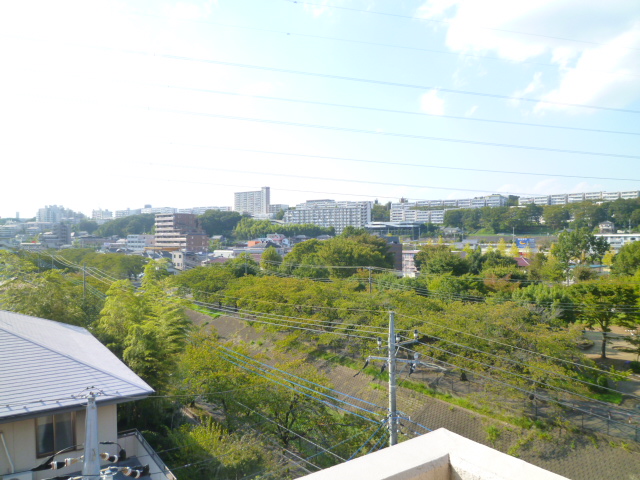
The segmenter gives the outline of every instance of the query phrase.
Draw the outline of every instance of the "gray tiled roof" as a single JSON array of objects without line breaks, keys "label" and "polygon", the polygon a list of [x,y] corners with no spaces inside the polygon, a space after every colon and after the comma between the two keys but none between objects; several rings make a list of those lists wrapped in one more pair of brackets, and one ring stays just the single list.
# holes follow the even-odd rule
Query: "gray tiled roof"
[{"label": "gray tiled roof", "polygon": [[84,406],[86,402],[87,389],[104,392],[97,399],[98,403],[117,403],[126,401],[131,397],[142,397],[153,393],[153,389],[134,373],[84,328],[0,310],[0,423],[21,416],[32,416],[49,411]]}]

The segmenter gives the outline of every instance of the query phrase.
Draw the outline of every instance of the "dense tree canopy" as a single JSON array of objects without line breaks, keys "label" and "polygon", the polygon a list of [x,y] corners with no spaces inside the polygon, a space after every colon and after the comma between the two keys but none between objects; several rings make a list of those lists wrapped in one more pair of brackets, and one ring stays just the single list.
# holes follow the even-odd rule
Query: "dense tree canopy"
[{"label": "dense tree canopy", "polygon": [[238,224],[244,217],[237,212],[229,211],[208,210],[203,214],[197,217],[203,230],[210,236],[219,235],[223,235],[226,237],[230,237]]},{"label": "dense tree canopy", "polygon": [[105,237],[112,236],[125,237],[130,234],[139,234],[152,233],[155,225],[155,214],[142,214],[124,217],[107,222],[102,225],[95,231],[95,235]]},{"label": "dense tree canopy", "polygon": [[133,278],[142,273],[148,260],[144,257],[136,255],[128,255],[116,253],[109,253],[105,254],[96,252],[92,249],[79,249],[75,248],[61,251],[57,254],[72,263],[79,266],[84,265],[88,268],[94,267],[116,279]]},{"label": "dense tree canopy", "polygon": [[343,235],[324,241],[313,239],[295,245],[291,252],[285,256],[282,266],[283,271],[301,276],[307,276],[318,278],[329,275],[336,278],[350,277],[361,267],[393,268],[393,255],[389,250],[387,242],[382,238],[364,233],[350,228]]},{"label": "dense tree canopy", "polygon": [[234,231],[234,236],[239,239],[248,240],[258,238],[264,238],[267,234],[276,233],[281,233],[288,237],[303,235],[310,237],[316,237],[322,235],[334,235],[335,231],[334,227],[323,227],[313,224],[275,224],[269,220],[258,220],[244,216],[237,225]]},{"label": "dense tree canopy", "polygon": [[609,245],[603,237],[596,237],[591,233],[589,229],[584,228],[576,230],[561,232],[558,239],[552,250],[553,256],[558,259],[566,272],[571,264],[581,264],[585,265],[590,263],[599,262],[609,249]]},{"label": "dense tree canopy", "polygon": [[640,241],[629,243],[623,246],[617,254],[613,257],[612,272],[616,275],[634,275],[640,268]]}]

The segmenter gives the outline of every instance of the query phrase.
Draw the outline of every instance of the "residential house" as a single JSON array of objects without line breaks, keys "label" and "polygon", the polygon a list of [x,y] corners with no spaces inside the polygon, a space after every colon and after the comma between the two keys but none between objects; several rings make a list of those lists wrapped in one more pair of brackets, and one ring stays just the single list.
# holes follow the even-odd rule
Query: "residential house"
[{"label": "residential house", "polygon": [[85,438],[85,410],[90,392],[97,395],[96,402],[98,414],[98,438],[100,442],[115,442],[108,445],[101,445],[105,453],[117,454],[116,442],[126,450],[127,460],[115,466],[149,465],[154,480],[176,480],[173,475],[137,431],[121,434],[117,433],[117,405],[147,397],[153,390],[84,328],[48,320],[0,310],[0,418],[0,475],[6,480],[37,480],[79,472],[82,468],[80,463],[56,471],[44,470],[35,472],[31,471],[61,449],[67,449],[61,459],[82,457]]}]

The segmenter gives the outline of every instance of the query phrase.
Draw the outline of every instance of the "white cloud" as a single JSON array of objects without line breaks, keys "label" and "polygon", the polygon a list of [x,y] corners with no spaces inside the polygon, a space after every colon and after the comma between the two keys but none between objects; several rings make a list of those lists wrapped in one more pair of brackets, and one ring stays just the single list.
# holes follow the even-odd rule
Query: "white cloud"
[{"label": "white cloud", "polygon": [[422,112],[433,115],[444,115],[445,111],[445,101],[438,96],[438,89],[434,89],[424,94],[420,98],[420,108]]},{"label": "white cloud", "polygon": [[[599,104],[615,107],[622,107],[640,96],[640,80],[637,75],[640,70],[640,57],[635,49],[640,48],[640,23],[637,27],[622,34],[605,44],[595,48],[585,50],[581,55],[575,68],[566,71],[561,74],[560,83],[556,88],[544,95],[542,99],[551,102],[578,104]],[[539,113],[548,110],[568,109],[573,113],[582,113],[587,110],[549,103],[538,103],[534,110]]]},{"label": "white cloud", "polygon": [[[443,25],[447,27],[446,44],[452,51],[468,54],[493,55],[516,62],[534,60],[557,65],[558,82],[553,81],[550,72],[545,87],[538,86],[536,93],[551,102],[568,103],[599,103],[619,107],[640,97],[640,82],[637,77],[640,67],[640,57],[636,54],[640,46],[640,11],[636,0],[623,0],[609,3],[605,9],[601,0],[539,0],[535,2],[516,2],[512,0],[427,0],[417,12],[417,17],[435,21],[434,28],[439,28]],[[571,107],[539,103],[534,110],[539,113],[551,109],[567,109]],[[534,78],[520,93],[531,90],[539,79]]]}]

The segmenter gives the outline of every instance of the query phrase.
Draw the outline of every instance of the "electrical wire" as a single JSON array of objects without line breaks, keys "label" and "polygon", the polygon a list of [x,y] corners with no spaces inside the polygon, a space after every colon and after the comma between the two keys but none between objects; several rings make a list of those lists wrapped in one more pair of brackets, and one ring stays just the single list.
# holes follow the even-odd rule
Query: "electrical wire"
[{"label": "electrical wire", "polygon": [[[154,14],[138,12],[127,12],[128,15],[142,16],[166,20],[197,23],[200,24],[213,25],[231,28],[279,34],[291,37],[298,37],[333,41],[372,46],[409,50],[428,53],[432,53],[448,55],[458,57],[463,57],[483,59],[498,61],[505,63],[511,63],[510,60],[495,56],[474,54],[465,52],[455,52],[444,50],[431,49],[414,46],[402,45],[343,38],[339,37],[317,35],[304,33],[263,28],[228,24],[226,23],[206,20],[169,17]],[[640,76],[640,75],[632,72],[614,72],[605,70],[593,69],[587,71],[627,76]],[[526,64],[549,67],[557,69],[559,65],[548,63],[531,61],[527,60],[519,60],[519,63]],[[576,69],[569,69],[573,71]]]},{"label": "electrical wire", "polygon": [[[415,20],[452,25],[459,23],[463,23],[468,28],[472,28],[528,36],[558,40],[602,46],[608,44],[599,42],[547,35],[543,34],[524,32],[519,31],[474,25],[470,22],[462,22],[451,20],[427,18],[376,11],[368,9],[357,9],[357,8],[305,1],[301,0],[283,0],[289,3],[314,6],[325,8],[330,8],[363,13]],[[635,47],[624,47],[619,48],[630,50],[640,50]]]},{"label": "electrical wire", "polygon": [[211,145],[203,145],[179,142],[167,142],[166,145],[174,145],[221,150],[264,154],[268,155],[287,156],[303,158],[337,160],[341,161],[398,166],[405,166],[415,168],[423,168],[490,173],[497,173],[518,175],[539,176],[565,178],[575,178],[620,181],[640,181],[640,179],[609,177],[602,177],[575,175],[569,175],[513,171],[507,170],[487,169],[434,165],[428,165],[395,161],[382,161],[344,157],[285,152],[266,150],[226,147]]},{"label": "electrical wire", "polygon": [[[539,98],[522,97],[444,88],[435,86],[408,84],[396,82],[363,78],[306,71],[227,61],[155,52],[150,52],[112,47],[89,45],[83,45],[83,48],[104,51],[126,53],[124,54],[167,59],[171,60],[195,62],[199,63],[220,65],[224,66],[282,73],[328,79],[372,84],[376,85],[425,90],[431,90],[435,89],[440,92],[483,97],[488,98],[506,100],[514,100],[589,109],[635,114],[640,113],[640,111],[628,109],[553,101]],[[47,39],[48,44],[53,40]]]}]

